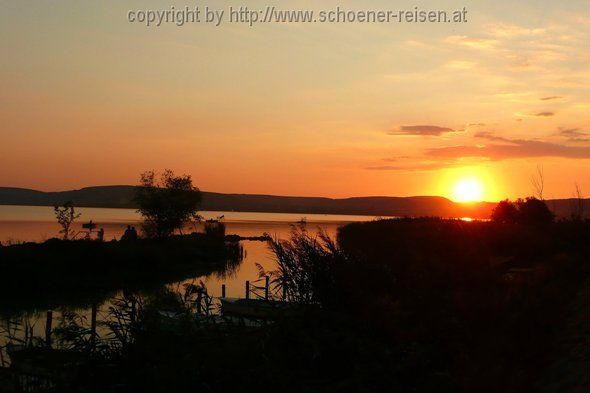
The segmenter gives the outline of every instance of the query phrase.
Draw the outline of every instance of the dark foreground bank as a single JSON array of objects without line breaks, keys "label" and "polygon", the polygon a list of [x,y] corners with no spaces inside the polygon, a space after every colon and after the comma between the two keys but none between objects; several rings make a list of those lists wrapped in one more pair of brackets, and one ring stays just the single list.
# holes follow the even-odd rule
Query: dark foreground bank
[{"label": "dark foreground bank", "polygon": [[132,296],[117,303],[117,315],[133,315],[110,329],[126,333],[89,340],[73,323],[65,325],[80,334],[55,337],[62,347],[85,358],[69,372],[69,378],[53,380],[62,391],[87,392],[168,391],[251,392],[262,390],[292,392],[541,392],[549,382],[542,378],[560,354],[557,342],[571,311],[569,306],[589,274],[590,223],[576,220],[534,225],[430,219],[409,219],[350,224],[340,229],[337,241],[297,228],[289,241],[272,241],[270,245],[278,264],[277,272],[263,272],[271,277],[273,294],[285,293],[287,300],[302,305],[305,312],[257,322],[221,319],[212,314],[205,288],[188,288],[188,295],[166,294],[148,299]]},{"label": "dark foreground bank", "polygon": [[132,241],[116,241],[104,242],[80,240],[67,241],[51,239],[43,243],[29,243],[0,247],[0,311],[25,310],[32,307],[49,309],[64,304],[75,306],[87,306],[105,299],[115,291],[159,288],[162,284],[209,274],[213,272],[224,272],[236,267],[242,261],[243,251],[239,243],[239,238],[230,237],[226,240],[223,236],[209,236],[204,234],[177,235],[166,239],[139,239]]}]

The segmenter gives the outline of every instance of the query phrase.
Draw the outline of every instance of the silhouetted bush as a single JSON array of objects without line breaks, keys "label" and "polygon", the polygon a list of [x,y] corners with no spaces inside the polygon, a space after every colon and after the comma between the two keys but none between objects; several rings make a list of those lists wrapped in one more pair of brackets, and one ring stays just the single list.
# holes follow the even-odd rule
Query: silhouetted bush
[{"label": "silhouetted bush", "polygon": [[499,202],[497,206],[493,210],[491,215],[491,219],[495,222],[502,223],[514,223],[518,222],[518,210],[516,204],[507,199]]},{"label": "silhouetted bush", "polygon": [[552,222],[554,219],[554,215],[547,206],[544,201],[531,197],[524,199],[519,199],[514,202],[507,200],[500,201],[491,213],[491,218],[494,222],[503,223],[517,223],[529,225],[545,225]]},{"label": "silhouetted bush", "polygon": [[226,233],[226,228],[225,223],[218,220],[207,220],[204,224],[204,230],[206,235],[209,236],[219,238],[224,238]]},{"label": "silhouetted bush", "polygon": [[139,206],[138,210],[144,218],[144,231],[148,236],[161,238],[170,236],[177,230],[181,230],[196,214],[201,198],[200,190],[193,185],[191,175],[175,176],[171,170],[166,170],[158,180],[154,171],[145,172],[141,176],[141,183],[135,199]]},{"label": "silhouetted bush", "polygon": [[[572,222],[548,223],[542,226],[489,222],[469,222],[426,218],[419,219],[382,220],[369,223],[354,223],[341,228],[338,235],[338,244],[350,260],[336,271],[334,290],[344,312],[372,337],[378,337],[391,348],[406,350],[414,351],[413,363],[405,363],[409,369],[420,370],[421,381],[435,381],[437,372],[449,375],[452,391],[496,392],[501,391],[534,391],[535,373],[541,372],[544,363],[552,354],[553,334],[560,328],[566,311],[563,306],[575,294],[588,270],[586,259],[589,254],[590,226]],[[421,383],[414,379],[405,386],[410,390]]]},{"label": "silhouetted bush", "polygon": [[519,218],[522,223],[531,224],[544,225],[550,223],[554,220],[554,216],[544,201],[530,197],[523,200],[518,200],[517,203],[519,214]]},{"label": "silhouetted bush", "polygon": [[268,243],[277,261],[277,270],[270,273],[274,285],[284,291],[285,296],[287,301],[305,304],[311,304],[321,302],[325,304],[333,289],[334,268],[338,265],[346,262],[346,258],[340,251],[333,240],[328,237],[325,233],[311,234],[306,230],[305,225],[301,224],[292,228],[290,240],[273,239]]}]

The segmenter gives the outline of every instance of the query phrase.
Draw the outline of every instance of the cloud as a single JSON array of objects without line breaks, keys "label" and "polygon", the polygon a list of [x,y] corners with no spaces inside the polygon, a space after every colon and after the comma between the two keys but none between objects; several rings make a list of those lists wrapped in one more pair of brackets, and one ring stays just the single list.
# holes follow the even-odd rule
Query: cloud
[{"label": "cloud", "polygon": [[564,98],[561,96],[550,96],[546,97],[542,97],[540,100],[544,101],[553,100],[558,100]]},{"label": "cloud", "polygon": [[527,118],[542,117],[552,117],[556,115],[556,113],[552,111],[540,111],[536,112],[516,112],[515,115],[521,117]]},{"label": "cloud", "polygon": [[446,133],[457,132],[450,128],[437,126],[433,125],[414,125],[412,126],[401,126],[398,130],[390,131],[389,134],[392,135],[408,135],[431,136],[440,136]]},{"label": "cloud", "polygon": [[499,23],[497,24],[491,24],[487,26],[487,30],[490,35],[497,37],[508,38],[521,36],[525,36],[529,37],[542,35],[546,33],[546,28],[530,28],[509,24]]},{"label": "cloud", "polygon": [[397,171],[404,172],[433,171],[450,167],[458,165],[452,162],[438,161],[433,161],[429,162],[420,162],[415,164],[405,165],[391,165],[375,166],[364,168],[368,170],[379,171]]},{"label": "cloud", "polygon": [[553,112],[547,111],[543,111],[541,112],[535,113],[534,116],[541,117],[551,117],[555,115],[555,113]]},{"label": "cloud", "polygon": [[451,167],[455,167],[459,165],[459,160],[443,160],[439,159],[435,160],[429,159],[424,159],[424,157],[406,156],[395,156],[381,159],[388,164],[381,165],[377,165],[366,167],[363,169],[374,171],[388,171],[411,172],[425,172],[438,170]]},{"label": "cloud", "polygon": [[499,41],[491,39],[475,38],[466,36],[458,35],[448,36],[445,40],[448,43],[464,46],[475,49],[480,49],[482,50],[495,48]]},{"label": "cloud", "polygon": [[511,140],[506,138],[497,136],[490,132],[479,132],[475,134],[474,135],[475,138],[481,138],[490,140],[495,141],[508,142],[510,144]]},{"label": "cloud", "polygon": [[411,159],[414,157],[408,156],[398,156],[396,157],[384,158],[383,161],[390,162],[398,162],[405,159]]},{"label": "cloud", "polygon": [[463,60],[454,60],[445,64],[446,67],[451,69],[458,70],[466,70],[473,69],[477,64],[476,62]]},{"label": "cloud", "polygon": [[480,133],[475,136],[494,142],[501,142],[484,145],[462,145],[437,148],[433,148],[426,151],[428,156],[446,159],[470,158],[477,157],[495,161],[511,159],[534,157],[559,157],[577,159],[590,159],[590,147],[574,146],[563,145],[559,144],[535,140],[511,139],[495,136],[489,133]]},{"label": "cloud", "polygon": [[586,132],[579,130],[581,129],[575,128],[565,129],[561,128],[559,134],[561,136],[565,137],[568,141],[573,142],[590,142],[590,140],[589,136]]},{"label": "cloud", "polygon": [[577,128],[570,128],[568,129],[560,128],[560,135],[571,137],[587,136],[586,135],[586,133],[581,131]]}]

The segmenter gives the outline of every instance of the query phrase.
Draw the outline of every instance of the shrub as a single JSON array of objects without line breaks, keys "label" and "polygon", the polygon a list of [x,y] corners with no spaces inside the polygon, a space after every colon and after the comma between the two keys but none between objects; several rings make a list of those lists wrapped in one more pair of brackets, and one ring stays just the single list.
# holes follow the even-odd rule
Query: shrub
[{"label": "shrub", "polygon": [[550,223],[554,220],[554,216],[547,206],[545,202],[533,197],[529,197],[525,199],[519,199],[514,202],[507,200],[501,201],[493,210],[491,216],[492,221],[500,223],[516,223],[530,225],[542,225]]},{"label": "shrub", "polygon": [[207,220],[204,224],[204,230],[206,235],[209,236],[217,238],[221,238],[225,237],[226,229],[226,227],[224,223],[220,221],[216,220]]},{"label": "shrub", "polygon": [[270,241],[270,248],[277,260],[277,270],[271,273],[274,285],[284,290],[287,301],[307,304],[323,302],[333,289],[334,269],[338,264],[342,264],[346,259],[333,240],[329,238],[326,234],[321,232],[316,235],[310,235],[303,225],[293,227],[290,240],[282,240],[274,239]]},{"label": "shrub", "polygon": [[166,170],[158,180],[154,171],[145,172],[141,176],[141,184],[137,191],[136,201],[139,206],[138,210],[144,218],[143,229],[149,237],[163,238],[171,236],[176,230],[180,230],[196,213],[201,200],[201,194],[198,188],[193,185],[191,175],[175,176],[171,170]]}]

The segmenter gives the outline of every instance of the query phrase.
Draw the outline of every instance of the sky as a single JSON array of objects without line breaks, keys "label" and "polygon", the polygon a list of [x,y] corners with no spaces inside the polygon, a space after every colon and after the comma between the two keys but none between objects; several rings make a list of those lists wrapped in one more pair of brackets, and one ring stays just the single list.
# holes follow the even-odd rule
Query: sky
[{"label": "sky", "polygon": [[[192,175],[196,185],[206,191],[332,197],[438,195],[456,199],[456,184],[473,178],[484,189],[480,198],[491,201],[532,195],[531,176],[543,167],[546,197],[572,197],[576,184],[590,196],[590,2],[583,0],[562,2],[531,0],[395,1],[269,1],[226,2],[91,0],[0,0],[0,185],[59,191],[96,185],[137,184],[141,171],[168,169]],[[339,6],[351,10],[430,9],[443,10],[468,9],[466,24],[397,24],[275,23],[254,25],[231,23],[150,26],[127,22],[128,10],[169,8],[173,5],[179,9],[186,6],[237,7],[329,10]]]}]

